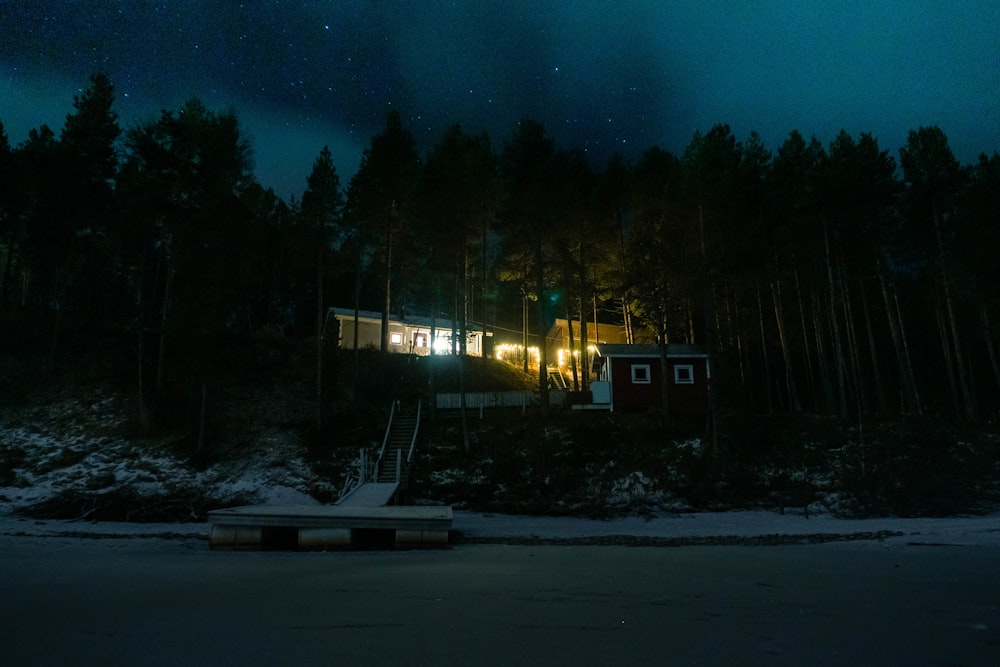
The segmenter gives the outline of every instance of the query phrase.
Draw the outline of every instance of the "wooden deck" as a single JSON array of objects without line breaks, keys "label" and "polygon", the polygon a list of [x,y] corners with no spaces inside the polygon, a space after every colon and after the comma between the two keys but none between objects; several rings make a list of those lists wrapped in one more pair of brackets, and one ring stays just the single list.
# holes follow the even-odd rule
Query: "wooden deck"
[{"label": "wooden deck", "polygon": [[231,550],[393,548],[446,548],[453,517],[451,507],[402,506],[358,507],[332,505],[311,506],[248,506],[216,510],[208,513],[210,548]]}]

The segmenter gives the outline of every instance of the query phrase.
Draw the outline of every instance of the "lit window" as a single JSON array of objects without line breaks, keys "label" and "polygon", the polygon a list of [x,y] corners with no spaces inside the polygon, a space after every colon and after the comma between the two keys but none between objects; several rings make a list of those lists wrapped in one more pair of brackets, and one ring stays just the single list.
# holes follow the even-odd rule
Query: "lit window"
[{"label": "lit window", "polygon": [[390,343],[394,345],[398,345],[402,344],[402,333],[390,333]]},{"label": "lit window", "polygon": [[674,365],[674,380],[675,384],[694,384],[694,380],[693,365]]},{"label": "lit window", "polygon": [[646,364],[644,365],[636,364],[631,365],[632,384],[647,384],[651,383],[650,365]]}]

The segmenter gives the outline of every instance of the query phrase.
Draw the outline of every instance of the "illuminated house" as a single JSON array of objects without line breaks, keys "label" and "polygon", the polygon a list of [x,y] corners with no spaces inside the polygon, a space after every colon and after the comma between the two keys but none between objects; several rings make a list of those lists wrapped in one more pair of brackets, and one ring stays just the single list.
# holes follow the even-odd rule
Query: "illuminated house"
[{"label": "illuminated house", "polygon": [[[439,318],[435,320],[424,317],[390,315],[388,323],[388,351],[394,353],[425,355],[431,354],[432,327],[434,331],[433,346],[434,354],[459,354],[460,348],[457,338],[459,324],[449,319]],[[356,339],[358,348],[380,349],[382,317],[380,312],[362,310],[357,312],[357,334],[355,338],[355,310],[346,308],[330,308],[328,312],[326,334],[327,339],[335,339],[341,349],[354,349]],[[480,324],[467,323],[466,334],[466,353],[471,356],[483,356],[484,332]]]},{"label": "illuminated house", "polygon": [[[598,380],[590,383],[594,407],[605,405],[612,411],[640,411],[660,406],[662,381],[660,351],[657,344],[598,344],[595,348],[594,366],[597,370]],[[667,348],[668,397],[671,411],[677,414],[706,415],[709,409],[709,385],[711,378],[709,355],[705,348],[693,345],[669,344]]]}]

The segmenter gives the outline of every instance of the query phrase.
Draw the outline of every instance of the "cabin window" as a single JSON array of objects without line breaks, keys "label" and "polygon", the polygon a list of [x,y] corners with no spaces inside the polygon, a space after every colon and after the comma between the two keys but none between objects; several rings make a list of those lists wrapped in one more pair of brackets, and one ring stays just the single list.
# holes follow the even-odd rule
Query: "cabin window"
[{"label": "cabin window", "polygon": [[674,365],[674,380],[675,384],[694,384],[694,378],[693,365]]},{"label": "cabin window", "polygon": [[427,334],[421,333],[415,333],[414,336],[414,347],[419,348],[426,348],[428,345],[428,338]]},{"label": "cabin window", "polygon": [[393,333],[390,333],[390,343],[394,345],[398,345],[402,344],[402,334],[397,332]]},{"label": "cabin window", "polygon": [[632,364],[631,368],[632,384],[650,384],[651,380],[650,365],[646,364]]}]

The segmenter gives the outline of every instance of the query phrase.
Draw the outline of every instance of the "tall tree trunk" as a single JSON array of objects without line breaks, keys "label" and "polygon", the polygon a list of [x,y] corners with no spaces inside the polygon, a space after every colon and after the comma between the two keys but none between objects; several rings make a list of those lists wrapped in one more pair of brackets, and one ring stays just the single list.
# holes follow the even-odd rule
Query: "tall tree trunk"
[{"label": "tall tree trunk", "polygon": [[892,296],[901,336],[907,372],[915,401],[916,409],[916,413],[918,416],[923,414],[923,407],[919,399],[916,382],[909,345],[906,325],[903,316],[898,294],[893,283],[892,288]]},{"label": "tall tree trunk", "polygon": [[595,325],[595,335],[594,340],[595,344],[600,342],[600,326],[598,318],[597,296],[594,293],[593,298],[593,318]]},{"label": "tall tree trunk", "polygon": [[386,229],[386,253],[384,269],[385,273],[385,287],[384,302],[381,315],[380,365],[380,388],[384,394],[386,387],[387,360],[389,339],[389,320],[391,308],[392,262],[393,237],[392,230],[392,217],[390,214]]},{"label": "tall tree trunk", "polygon": [[356,271],[355,275],[353,312],[352,377],[352,402],[357,400],[360,366],[359,333],[360,299],[363,252],[363,245],[360,231],[358,231],[357,242]]},{"label": "tall tree trunk", "polygon": [[[627,275],[628,263],[627,264],[624,236],[624,217],[620,206],[616,206],[615,211],[615,219],[618,235],[618,250],[619,270],[623,277]],[[630,344],[634,343],[633,327],[629,303],[630,299],[628,289],[624,288],[621,295],[623,320],[625,331],[626,344]],[[596,296],[595,299],[595,323],[597,322],[596,309]]]},{"label": "tall tree trunk", "polygon": [[570,361],[572,378],[573,378],[574,391],[580,391],[579,377],[577,371],[576,361],[574,353],[575,349],[575,344],[573,330],[572,315],[570,309],[569,297],[567,298],[565,311],[567,320],[568,334],[568,344]]},{"label": "tall tree trunk", "polygon": [[846,391],[845,365],[842,341],[836,310],[837,294],[827,223],[824,218],[823,225],[826,265],[828,281],[830,302],[829,318],[831,323],[834,353],[834,360],[837,377],[838,401],[838,414],[841,420],[847,421],[848,415],[848,407]]},{"label": "tall tree trunk", "polygon": [[197,455],[200,459],[204,456],[205,448],[206,413],[207,413],[207,383],[203,380],[201,388],[201,393],[199,415],[197,443]]},{"label": "tall tree trunk", "polygon": [[836,403],[831,371],[829,365],[829,359],[824,342],[823,323],[818,296],[814,294],[811,300],[812,306],[813,328],[817,352],[817,364],[820,374],[820,380],[823,390],[826,411],[830,413],[834,412]]},{"label": "tall tree trunk", "polygon": [[779,340],[782,350],[789,405],[789,409],[793,413],[801,412],[802,408],[796,385],[794,373],[792,355],[789,342],[787,338],[783,316],[782,299],[779,280],[777,276],[771,283],[771,293],[774,306],[774,313]]},{"label": "tall tree trunk", "polygon": [[137,384],[138,392],[137,403],[138,413],[137,418],[141,434],[148,434],[150,427],[149,411],[147,402],[148,400],[145,388],[145,339],[146,319],[144,311],[143,287],[146,264],[145,259],[139,262],[137,300],[137,327],[138,331],[137,350]]},{"label": "tall tree trunk", "polygon": [[162,392],[164,386],[165,376],[165,363],[168,318],[173,280],[175,271],[172,261],[168,260],[168,266],[165,283],[163,301],[160,320],[157,362],[156,387],[158,394]]},{"label": "tall tree trunk", "polygon": [[685,342],[689,344],[694,344],[695,338],[695,323],[694,310],[692,302],[690,299],[685,299],[686,331]]},{"label": "tall tree trunk", "polygon": [[622,300],[622,307],[626,341],[627,344],[634,344],[634,332],[631,312],[629,302],[628,292],[627,290],[623,293]]},{"label": "tall tree trunk", "polygon": [[62,300],[62,296],[57,296],[55,300],[55,305],[53,321],[49,342],[49,347],[45,362],[45,373],[50,374],[55,370],[56,362],[56,357],[61,329]]},{"label": "tall tree trunk", "polygon": [[957,421],[961,420],[963,412],[955,375],[954,362],[951,355],[951,348],[947,326],[945,322],[945,316],[940,293],[935,303],[935,311],[945,368],[948,381],[949,395],[952,405],[953,416]]},{"label": "tall tree trunk", "polygon": [[428,389],[431,401],[430,405],[432,421],[436,420],[437,415],[436,400],[435,344],[437,336],[437,316],[440,305],[440,287],[437,276],[432,277],[433,285],[433,291],[431,320],[429,338]]},{"label": "tall tree trunk", "polygon": [[542,414],[547,417],[550,411],[549,400],[548,375],[547,334],[545,327],[545,291],[544,276],[542,264],[543,259],[540,241],[536,251],[536,281],[537,307],[539,334],[539,390]]},{"label": "tall tree trunk", "polygon": [[753,396],[750,379],[750,371],[749,360],[743,336],[743,329],[739,322],[739,309],[734,291],[731,287],[727,304],[730,330],[733,337],[731,343],[736,349],[741,387],[745,400],[752,403]]},{"label": "tall tree trunk", "polygon": [[[710,342],[712,347],[719,348],[722,344],[723,339],[720,315],[719,301],[716,284],[712,281],[711,290],[711,312],[709,316],[714,325],[714,331],[715,333],[714,340]],[[713,329],[706,328],[705,336]],[[695,343],[694,335],[692,333],[692,343]]]},{"label": "tall tree trunk", "polygon": [[901,407],[905,413],[918,415],[922,413],[912,368],[909,360],[908,350],[904,342],[901,314],[895,294],[894,284],[890,295],[890,286],[880,262],[878,274],[885,308],[898,366],[903,403]]},{"label": "tall tree trunk", "polygon": [[7,310],[9,299],[9,291],[11,282],[13,262],[13,256],[15,251],[17,234],[16,233],[16,222],[13,222],[7,246],[7,251],[5,257],[3,274],[0,280],[0,311]]},{"label": "tall tree trunk", "polygon": [[528,331],[528,323],[527,318],[528,314],[526,286],[522,288],[522,361],[524,374],[527,375],[529,371]]},{"label": "tall tree trunk", "polygon": [[322,434],[323,426],[323,357],[324,347],[323,336],[324,330],[323,293],[323,279],[324,275],[323,260],[323,249],[319,249],[318,253],[317,272],[317,311],[316,334],[317,347],[316,354],[316,402],[315,427],[318,433]]},{"label": "tall tree trunk", "polygon": [[971,392],[970,383],[962,349],[961,342],[950,285],[947,260],[941,227],[942,221],[935,205],[932,212],[935,234],[938,246],[940,262],[940,271],[944,295],[947,320],[951,333],[951,339],[954,350],[957,377],[962,398],[964,418],[968,421],[975,421],[976,414],[975,405]]},{"label": "tall tree trunk", "polygon": [[794,269],[794,276],[799,315],[799,322],[802,334],[803,347],[805,358],[807,383],[811,405],[815,408],[818,401],[815,373],[812,357],[811,348],[809,341],[808,329],[806,321],[805,306],[802,295],[798,269]]},{"label": "tall tree trunk", "polygon": [[661,413],[661,427],[666,429],[671,428],[673,423],[669,392],[671,381],[669,376],[668,347],[668,338],[666,320],[666,306],[661,303],[658,314],[660,375]]},{"label": "tall tree trunk", "polygon": [[582,295],[579,300],[579,311],[581,323],[581,343],[580,366],[582,381],[582,391],[589,391],[590,375],[589,344],[586,311],[583,306]]},{"label": "tall tree trunk", "polygon": [[876,340],[867,293],[864,283],[862,283],[860,289],[864,317],[872,370],[876,393],[876,409],[879,414],[884,414],[886,407],[886,399],[883,380],[881,374],[879,359],[879,354],[877,350]]},{"label": "tall tree trunk", "polygon": [[[467,413],[467,402],[465,388],[465,371],[464,367],[466,354],[466,311],[464,261],[462,270],[456,272],[455,287],[455,308],[459,330],[459,345],[456,358],[459,384],[461,427],[463,447],[467,453],[470,449],[470,442]],[[455,352],[453,344],[453,353]]]},{"label": "tall tree trunk", "polygon": [[748,403],[752,405],[754,400],[754,393],[750,380],[751,370],[750,366],[749,355],[743,340],[743,335],[741,331],[737,329],[735,343],[739,360],[740,380],[744,398]]},{"label": "tall tree trunk", "polygon": [[971,384],[966,364],[956,317],[955,308],[946,271],[942,266],[942,276],[947,320],[951,333],[950,337],[953,347],[957,377],[964,407],[963,414],[965,420],[972,422],[976,420],[976,412],[975,403],[972,393]]},{"label": "tall tree trunk", "polygon": [[769,414],[774,412],[774,397],[772,389],[771,377],[771,370],[767,345],[767,340],[759,281],[758,280],[755,288],[758,308],[758,320],[760,335],[763,368],[762,377],[765,387],[767,399],[767,411]]},{"label": "tall tree trunk", "polygon": [[[848,283],[842,280],[841,284],[842,288],[844,316],[848,349],[847,357],[850,362],[852,380],[848,377],[848,386],[854,386],[854,402],[860,411],[858,416],[869,410],[869,404],[865,382],[862,372],[860,360],[860,346],[858,342],[856,322],[854,318],[851,291]],[[841,262],[839,274],[843,277],[846,273]]]}]

